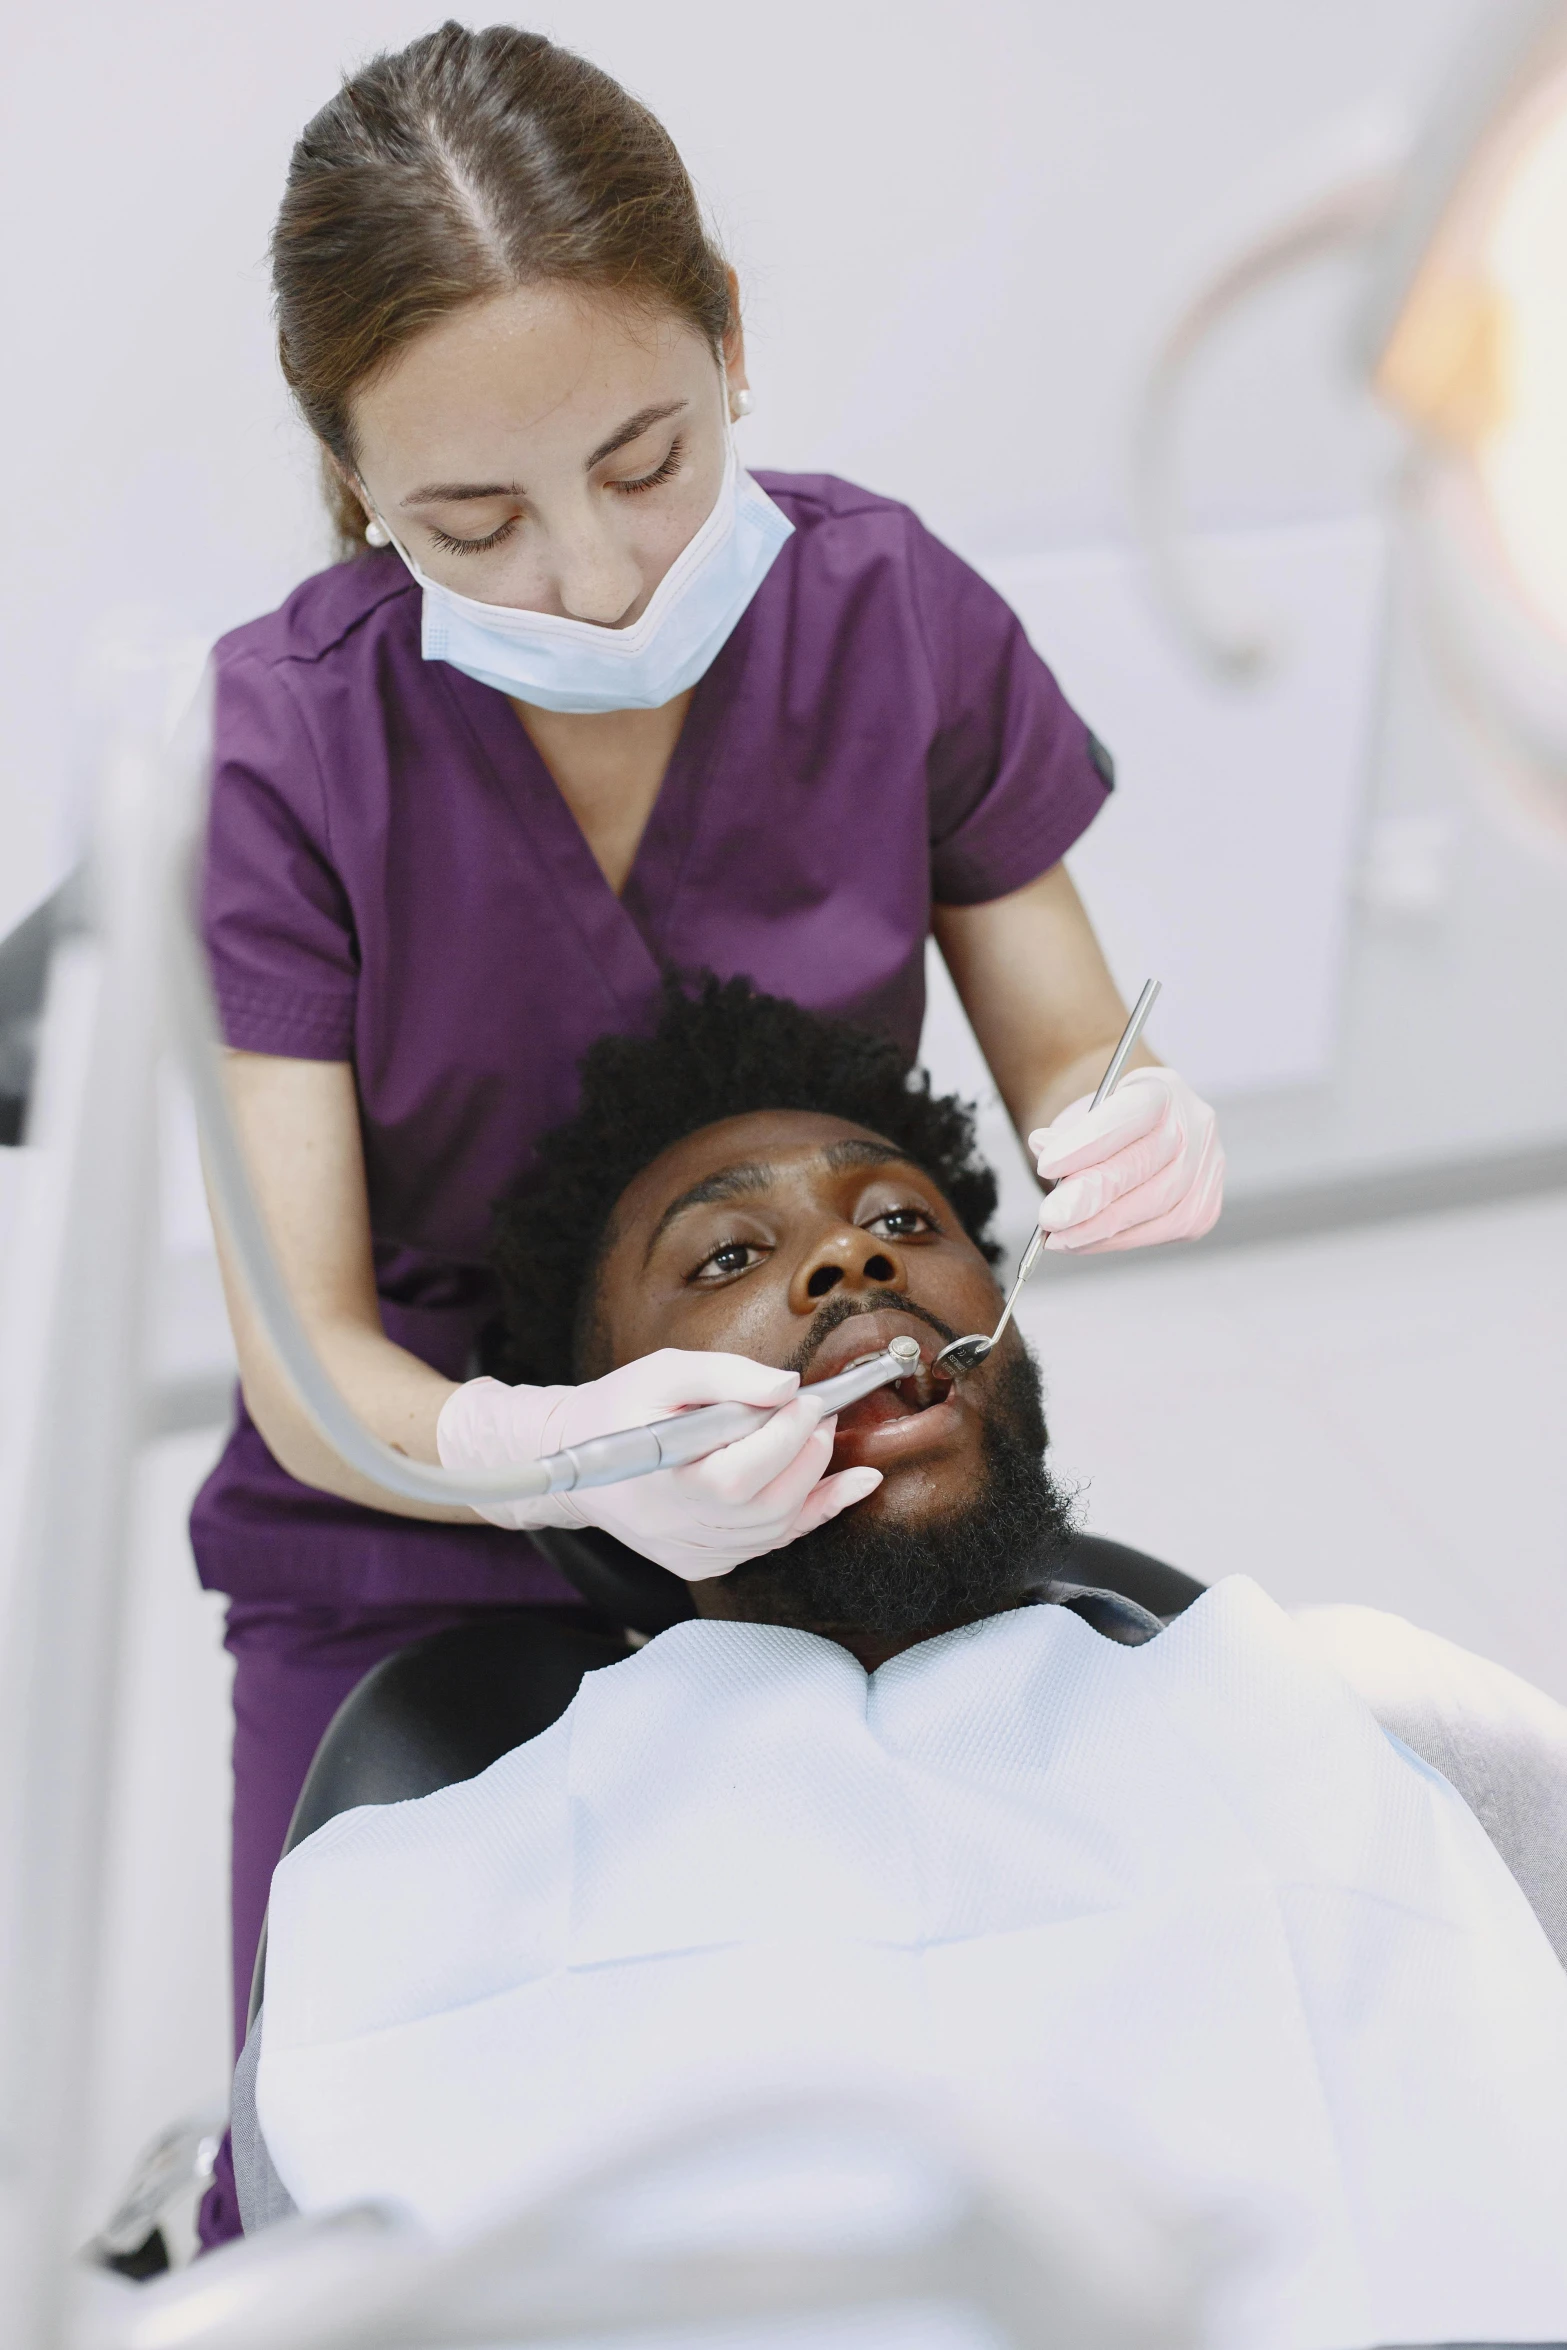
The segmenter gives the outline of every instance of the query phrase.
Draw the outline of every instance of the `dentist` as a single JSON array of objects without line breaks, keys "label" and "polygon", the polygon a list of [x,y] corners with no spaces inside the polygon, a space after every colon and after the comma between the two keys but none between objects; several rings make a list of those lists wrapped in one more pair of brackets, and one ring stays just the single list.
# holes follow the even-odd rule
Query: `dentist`
[{"label": "dentist", "polygon": [[[1041,1210],[1056,1247],[1114,1249],[1202,1233],[1218,1215],[1223,1165],[1210,1110],[1147,1054],[1101,1112],[1085,1109],[1125,1013],[1062,859],[1105,800],[1111,765],[998,597],[900,505],[831,477],[747,474],[732,435],[750,405],[736,283],[706,235],[687,174],[661,125],[600,71],[535,34],[449,25],[357,73],[307,127],[295,150],[272,246],[281,365],[320,450],[344,559],[220,645],[204,916],[237,1116],[283,1266],[320,1354],[366,1424],[417,1459],[490,1466],[693,1402],[788,1400],[795,1380],[734,1356],[666,1354],[575,1391],[503,1386],[473,1375],[496,1298],[485,1262],[491,1205],[573,1104],[576,1065],[595,1037],[653,1021],[664,971],[707,967],[918,1043],[926,936],[934,932],[1010,1112],[1054,1186]],[[344,1470],[298,1410],[234,1282],[229,1283],[244,1405],[191,1521],[202,1580],[227,1594],[235,1677],[234,1962],[239,2029],[269,1879],[309,1760],[334,1708],[370,1665],[415,1638],[483,1611],[579,1604],[523,1530],[540,1517],[398,1503]],[[583,1499],[601,1522],[690,1577],[775,1547],[869,1491],[875,1472],[828,1473],[832,1436],[804,1396],[757,1436],[696,1467]]]}]

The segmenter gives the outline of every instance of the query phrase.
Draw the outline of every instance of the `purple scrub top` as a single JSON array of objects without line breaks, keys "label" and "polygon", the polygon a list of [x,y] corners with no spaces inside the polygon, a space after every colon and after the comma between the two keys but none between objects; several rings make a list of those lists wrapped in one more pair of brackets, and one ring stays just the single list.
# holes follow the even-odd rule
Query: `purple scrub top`
[{"label": "purple scrub top", "polygon": [[[900,505],[826,476],[758,475],[796,529],[697,692],[619,901],[505,696],[420,653],[420,595],[393,550],[360,558],[307,580],[276,613],[236,630],[217,646],[216,744],[203,914],[220,1013],[231,1046],[270,1055],[352,1062],[357,1076],[382,1316],[389,1336],[451,1377],[463,1377],[496,1298],[484,1263],[492,1203],[527,1166],[537,1137],[572,1112],[579,1058],[601,1033],[645,1029],[657,1015],[662,968],[709,969],[888,1031],[912,1054],[920,1037],[931,904],[983,903],[1023,886],[1061,858],[1103,805],[1109,764],[1000,598]],[[191,1530],[203,1582],[244,1599],[323,1605],[571,1599],[574,1595],[523,1535],[422,1522],[364,1509],[305,1488],[276,1465],[244,1411],[195,1508]]]}]

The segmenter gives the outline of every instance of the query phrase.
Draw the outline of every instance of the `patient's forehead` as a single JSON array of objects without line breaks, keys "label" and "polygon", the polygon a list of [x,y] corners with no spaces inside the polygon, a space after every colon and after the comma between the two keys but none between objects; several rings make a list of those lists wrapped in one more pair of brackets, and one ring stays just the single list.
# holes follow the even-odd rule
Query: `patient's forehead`
[{"label": "patient's forehead", "polygon": [[809,1180],[819,1168],[823,1184],[833,1179],[822,1155],[831,1144],[856,1139],[887,1147],[886,1140],[872,1130],[834,1116],[799,1110],[771,1110],[734,1117],[703,1127],[668,1147],[633,1179],[619,1201],[614,1219],[617,1236],[629,1238],[633,1233],[651,1229],[671,1203],[696,1184],[723,1170],[757,1165],[778,1168],[781,1177]]}]

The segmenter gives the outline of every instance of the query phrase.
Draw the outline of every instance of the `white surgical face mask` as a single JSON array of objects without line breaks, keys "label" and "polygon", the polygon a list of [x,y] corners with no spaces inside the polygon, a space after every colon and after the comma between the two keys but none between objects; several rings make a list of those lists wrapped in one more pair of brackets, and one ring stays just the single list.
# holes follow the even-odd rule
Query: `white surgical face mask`
[{"label": "white surgical face mask", "polygon": [[721,488],[711,513],[671,566],[637,622],[620,629],[567,617],[479,602],[429,578],[397,540],[392,541],[423,592],[422,649],[425,660],[443,659],[484,685],[550,711],[572,713],[660,707],[696,683],[712,663],[750,603],[793,526],[738,463],[731,434]]}]

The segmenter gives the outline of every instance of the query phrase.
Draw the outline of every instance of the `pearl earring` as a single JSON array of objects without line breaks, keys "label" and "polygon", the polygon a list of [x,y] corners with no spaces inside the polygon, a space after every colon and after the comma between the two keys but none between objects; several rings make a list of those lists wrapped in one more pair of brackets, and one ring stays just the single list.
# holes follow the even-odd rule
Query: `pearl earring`
[{"label": "pearl earring", "polygon": [[377,517],[370,520],[366,525],[364,532],[365,541],[373,548],[382,549],[390,544],[390,535],[382,521]]},{"label": "pearl earring", "polygon": [[731,395],[731,411],[733,419],[739,420],[749,416],[753,408],[753,396],[749,388],[741,387],[734,390]]}]

